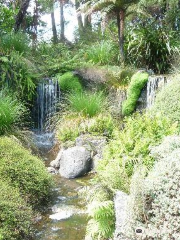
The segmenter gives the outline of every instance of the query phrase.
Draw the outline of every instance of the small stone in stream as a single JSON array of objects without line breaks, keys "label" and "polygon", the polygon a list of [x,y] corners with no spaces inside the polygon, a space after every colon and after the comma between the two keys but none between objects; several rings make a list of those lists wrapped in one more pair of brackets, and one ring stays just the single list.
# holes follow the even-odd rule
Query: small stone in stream
[{"label": "small stone in stream", "polygon": [[56,169],[52,167],[48,167],[47,169],[49,173],[55,174],[56,173]]},{"label": "small stone in stream", "polygon": [[63,151],[63,149],[61,149],[58,154],[55,160],[53,160],[50,164],[50,166],[56,169],[59,169],[60,165],[60,161]]},{"label": "small stone in stream", "polygon": [[91,170],[92,164],[91,153],[84,147],[76,146],[63,151],[60,162],[60,168],[59,172],[62,177],[69,178],[74,178],[82,176],[86,174]]}]

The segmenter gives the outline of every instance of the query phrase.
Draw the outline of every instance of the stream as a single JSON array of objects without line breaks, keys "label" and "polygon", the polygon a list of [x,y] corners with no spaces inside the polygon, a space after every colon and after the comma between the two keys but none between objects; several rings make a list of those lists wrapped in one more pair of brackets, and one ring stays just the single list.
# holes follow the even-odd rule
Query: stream
[{"label": "stream", "polygon": [[[55,183],[53,191],[55,192],[55,197],[51,205],[47,210],[43,212],[41,219],[37,222],[36,226],[36,231],[35,240],[82,240],[85,238],[85,234],[87,222],[87,216],[85,212],[85,204],[82,199],[78,195],[79,190],[88,183],[90,177],[89,175],[81,178],[73,179],[67,179],[63,178],[58,174],[54,174],[53,176]],[[54,159],[54,152],[48,151],[54,143],[52,133],[35,133],[35,142],[40,151],[43,158],[47,167],[48,167],[50,162]]]}]

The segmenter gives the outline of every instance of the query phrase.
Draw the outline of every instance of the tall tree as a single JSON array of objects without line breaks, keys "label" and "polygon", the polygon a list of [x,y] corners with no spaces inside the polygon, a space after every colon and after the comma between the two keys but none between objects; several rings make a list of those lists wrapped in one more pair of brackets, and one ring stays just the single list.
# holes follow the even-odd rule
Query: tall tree
[{"label": "tall tree", "polygon": [[82,8],[82,11],[84,11],[89,14],[90,13],[97,11],[105,12],[109,13],[113,13],[116,15],[117,21],[118,31],[119,47],[121,59],[121,61],[123,64],[125,59],[124,50],[124,35],[125,21],[126,13],[129,7],[134,4],[138,3],[141,0],[92,0],[94,1],[90,0],[87,3],[86,2]]},{"label": "tall tree", "polygon": [[51,12],[51,20],[52,26],[53,38],[53,42],[55,45],[58,41],[57,31],[56,26],[55,18],[54,9],[54,5],[53,8]]},{"label": "tall tree", "polygon": [[63,0],[59,0],[60,6],[60,41],[64,42],[65,40],[65,24],[64,11],[64,7],[65,1]]},{"label": "tall tree", "polygon": [[17,32],[21,27],[21,25],[23,22],[28,8],[31,0],[22,0],[20,6],[18,13],[16,16],[15,21],[14,30]]},{"label": "tall tree", "polygon": [[[83,27],[84,29],[82,17],[81,13],[77,13],[77,18],[79,31],[82,32],[83,32]],[[75,8],[77,12],[80,7],[80,0],[75,0]]]}]

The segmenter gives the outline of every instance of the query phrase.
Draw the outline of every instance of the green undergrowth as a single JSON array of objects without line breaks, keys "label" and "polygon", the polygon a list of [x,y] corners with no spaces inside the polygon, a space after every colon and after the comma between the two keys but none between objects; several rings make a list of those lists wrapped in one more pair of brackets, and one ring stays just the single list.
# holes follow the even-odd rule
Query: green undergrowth
[{"label": "green undergrowth", "polygon": [[92,181],[92,189],[97,189],[98,185],[107,192],[108,192],[110,197],[103,199],[99,195],[99,191],[95,191],[93,196],[92,191],[87,191],[87,199],[89,198],[88,204],[89,214],[89,221],[87,229],[87,236],[90,236],[93,240],[110,238],[113,236],[115,219],[113,218],[114,214],[113,201],[113,194],[118,190],[120,190],[129,193],[130,189],[130,184],[132,176],[138,165],[145,169],[146,173],[153,167],[155,160],[150,154],[150,146],[155,146],[159,144],[165,136],[173,134],[177,132],[177,126],[172,124],[167,118],[160,116],[152,116],[147,113],[141,114],[134,114],[133,116],[125,118],[123,123],[124,127],[121,131],[116,128],[113,133],[113,137],[109,142],[104,151],[103,159],[98,162],[97,170],[97,174]]},{"label": "green undergrowth", "polygon": [[59,74],[57,75],[56,76],[58,80],[60,87],[61,91],[66,92],[81,92],[83,89],[78,77],[74,76],[75,75],[71,72],[68,72],[62,75]]},{"label": "green undergrowth", "polygon": [[59,121],[57,125],[57,137],[60,142],[73,141],[81,134],[90,133],[88,134],[107,136],[105,137],[111,138],[114,129],[116,125],[115,121],[110,114],[106,114],[102,113],[92,118],[86,118],[81,115],[72,114],[64,115]]},{"label": "green undergrowth", "polygon": [[105,108],[107,104],[106,99],[106,98],[103,92],[80,92],[75,92],[70,94],[69,93],[68,98],[69,106],[70,110],[77,113],[81,113],[83,116],[88,117],[92,117],[104,111]]},{"label": "green undergrowth", "polygon": [[136,114],[131,117],[129,117],[124,120],[125,128],[121,131],[116,131],[114,139],[112,139],[106,149],[105,148],[104,159],[99,164],[99,168],[98,175],[102,182],[109,188],[113,190],[120,189],[128,192],[129,188],[129,180],[132,175],[136,164],[143,164],[148,170],[152,167],[154,163],[154,159],[149,155],[150,152],[149,147],[160,143],[164,136],[171,135],[177,131],[177,127],[170,122],[167,118],[160,116],[151,116],[148,114]]},{"label": "green undergrowth", "polygon": [[148,80],[148,74],[146,73],[138,72],[132,76],[130,83],[128,87],[127,94],[127,99],[123,104],[122,109],[122,113],[124,116],[128,116],[133,113],[136,107],[136,102],[137,104],[138,99],[140,96],[142,90],[146,84]]}]

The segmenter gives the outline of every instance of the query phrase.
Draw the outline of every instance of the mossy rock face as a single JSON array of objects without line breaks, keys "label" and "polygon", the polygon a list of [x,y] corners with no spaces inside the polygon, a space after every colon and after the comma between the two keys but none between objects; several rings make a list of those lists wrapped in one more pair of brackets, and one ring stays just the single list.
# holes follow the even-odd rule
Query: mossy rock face
[{"label": "mossy rock face", "polygon": [[132,76],[130,84],[127,91],[127,99],[123,104],[122,109],[122,113],[124,116],[128,116],[131,114],[132,114],[136,107],[137,102],[140,96],[142,90],[146,84],[148,80],[148,73],[138,72]]},{"label": "mossy rock face", "polygon": [[157,94],[154,106],[152,107],[152,111],[156,113],[160,113],[165,116],[169,118],[173,122],[177,122],[179,129],[180,127],[180,74],[176,79],[170,82]]},{"label": "mossy rock face", "polygon": [[0,180],[0,240],[23,240],[28,239],[32,232],[32,210],[30,206],[28,206],[24,199],[21,198],[20,194],[18,189],[10,186],[9,183]]},{"label": "mossy rock face", "polygon": [[35,208],[39,207],[42,204],[46,203],[48,200],[50,195],[52,184],[52,180],[50,175],[47,171],[43,162],[38,158],[34,156],[27,150],[21,146],[17,140],[9,137],[1,137],[0,140],[0,180],[7,180],[11,186],[19,188],[21,195],[30,204]]}]

